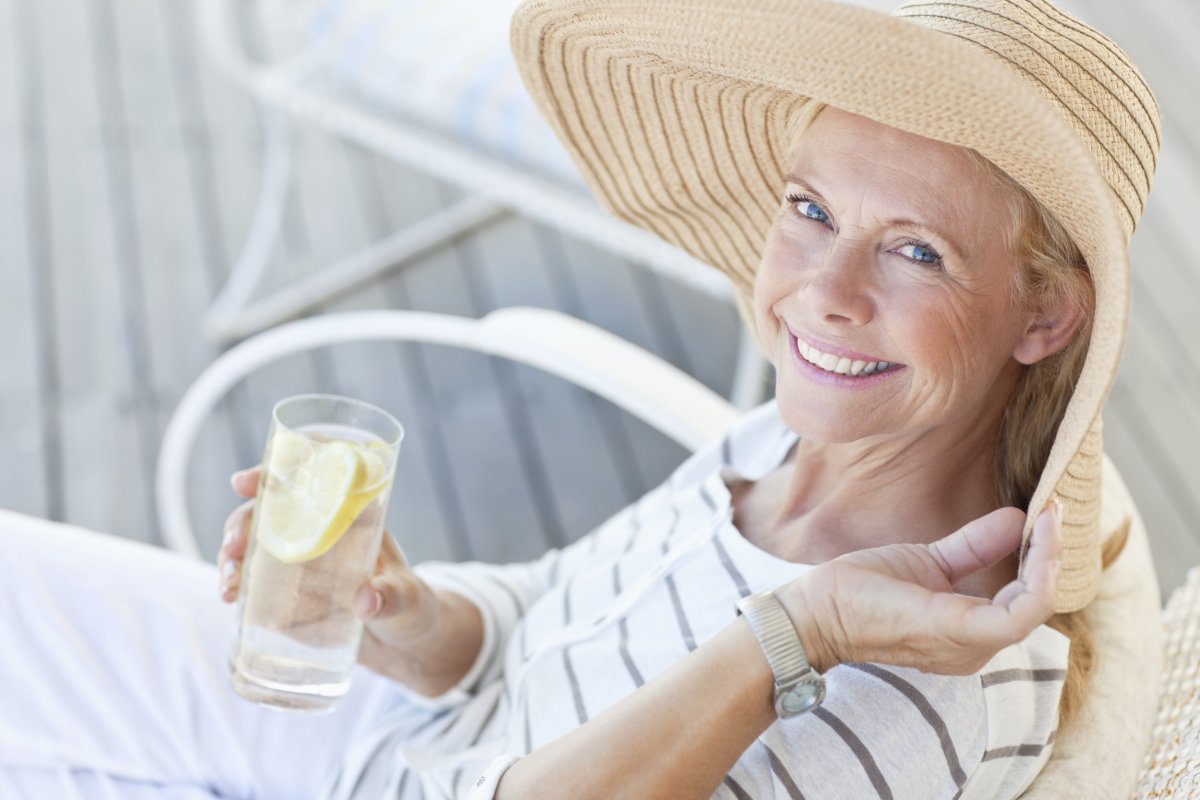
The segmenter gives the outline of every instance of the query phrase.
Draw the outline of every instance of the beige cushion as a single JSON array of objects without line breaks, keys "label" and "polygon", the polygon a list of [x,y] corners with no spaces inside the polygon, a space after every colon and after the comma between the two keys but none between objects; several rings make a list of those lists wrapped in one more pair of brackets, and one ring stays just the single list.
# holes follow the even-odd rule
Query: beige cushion
[{"label": "beige cushion", "polygon": [[1143,760],[1149,748],[1161,684],[1164,632],[1161,614],[1161,597],[1144,525],[1118,472],[1106,456],[1103,469],[1102,530],[1109,534],[1122,530],[1127,519],[1130,533],[1123,551],[1103,575],[1098,596],[1083,612],[1094,634],[1096,656],[1085,706],[1070,725],[1059,731],[1051,760],[1023,796],[1023,800],[1065,800],[1072,798],[1128,800],[1136,786]]}]

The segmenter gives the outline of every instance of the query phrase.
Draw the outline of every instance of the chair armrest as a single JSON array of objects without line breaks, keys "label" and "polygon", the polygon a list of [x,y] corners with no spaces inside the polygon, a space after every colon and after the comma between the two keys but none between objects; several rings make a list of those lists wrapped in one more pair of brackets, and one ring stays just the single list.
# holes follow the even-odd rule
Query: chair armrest
[{"label": "chair armrest", "polygon": [[409,311],[373,311],[319,316],[283,325],[246,340],[217,358],[186,391],[165,429],[156,475],[156,492],[159,523],[166,546],[182,554],[199,557],[187,510],[186,481],[189,458],[199,430],[215,406],[234,385],[261,366],[284,357],[330,344],[372,340],[401,340],[461,347],[534,366],[602,396],[693,451],[723,433],[738,417],[734,406],[704,385],[654,355],[598,327],[553,310],[529,308],[505,308],[477,320],[449,315]]}]

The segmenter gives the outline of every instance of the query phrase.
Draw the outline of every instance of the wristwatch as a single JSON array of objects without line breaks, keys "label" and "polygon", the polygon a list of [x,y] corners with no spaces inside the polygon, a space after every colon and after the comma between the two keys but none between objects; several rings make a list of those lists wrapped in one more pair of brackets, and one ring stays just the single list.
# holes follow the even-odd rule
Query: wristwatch
[{"label": "wristwatch", "polygon": [[825,679],[811,667],[794,626],[782,605],[772,591],[763,591],[744,598],[737,604],[738,613],[744,615],[761,646],[774,676],[774,705],[779,718],[789,718],[813,709],[823,701],[825,694]]}]

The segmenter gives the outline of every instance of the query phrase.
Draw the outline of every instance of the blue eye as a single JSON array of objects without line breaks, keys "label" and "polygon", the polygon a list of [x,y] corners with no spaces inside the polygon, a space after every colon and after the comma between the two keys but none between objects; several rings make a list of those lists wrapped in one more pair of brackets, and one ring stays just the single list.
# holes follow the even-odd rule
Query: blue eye
[{"label": "blue eye", "polygon": [[785,199],[798,213],[807,218],[823,223],[829,223],[829,217],[822,208],[809,198],[792,194],[788,194]]},{"label": "blue eye", "polygon": [[[901,247],[898,251],[901,255],[920,264],[939,265],[942,263],[942,257],[937,251],[926,245],[921,244],[917,242],[908,242]],[[911,255],[902,252],[911,247]]]}]

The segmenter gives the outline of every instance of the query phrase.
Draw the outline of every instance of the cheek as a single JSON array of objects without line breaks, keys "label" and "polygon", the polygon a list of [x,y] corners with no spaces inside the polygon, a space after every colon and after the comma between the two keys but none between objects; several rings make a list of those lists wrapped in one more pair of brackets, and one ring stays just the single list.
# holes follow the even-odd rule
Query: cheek
[{"label": "cheek", "polygon": [[956,295],[949,291],[925,296],[922,302],[913,302],[894,316],[895,324],[891,327],[898,341],[902,341],[916,369],[914,377],[929,385],[933,393],[943,395],[977,394],[990,387],[1008,360],[1016,344],[1011,309],[978,297]]}]

